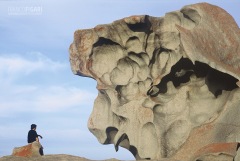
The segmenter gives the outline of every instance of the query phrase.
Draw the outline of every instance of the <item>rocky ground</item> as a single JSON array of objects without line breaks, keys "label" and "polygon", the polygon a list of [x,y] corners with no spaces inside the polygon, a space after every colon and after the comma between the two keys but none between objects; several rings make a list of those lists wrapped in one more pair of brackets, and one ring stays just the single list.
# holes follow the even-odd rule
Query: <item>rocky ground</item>
[{"label": "rocky ground", "polygon": [[[5,156],[0,158],[0,161],[91,161],[88,159],[76,156],[69,155],[63,154],[59,154],[57,155],[47,155],[39,157],[25,157],[9,156]],[[117,159],[107,159],[109,160],[105,160],[108,161],[117,161]]]},{"label": "rocky ground", "polygon": [[[9,156],[5,156],[0,158],[0,161],[94,161],[92,160],[91,160],[84,158],[76,156],[69,155],[63,154],[59,154],[57,155],[47,155],[39,157],[23,157]],[[119,160],[112,158],[114,159],[100,160],[103,161],[119,161]],[[159,161],[175,161],[177,160],[162,159],[160,160]],[[156,161],[158,160],[150,160],[152,161]],[[143,159],[142,161],[144,161]]]}]

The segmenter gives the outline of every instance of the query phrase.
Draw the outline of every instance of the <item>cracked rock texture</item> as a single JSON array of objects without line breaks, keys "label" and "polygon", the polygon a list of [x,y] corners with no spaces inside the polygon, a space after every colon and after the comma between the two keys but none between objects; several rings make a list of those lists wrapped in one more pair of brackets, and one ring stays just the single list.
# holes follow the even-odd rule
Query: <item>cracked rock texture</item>
[{"label": "cracked rock texture", "polygon": [[181,10],[168,13],[163,17],[139,16],[133,16],[121,19],[105,25],[99,25],[92,29],[78,30],[74,33],[74,40],[69,49],[71,66],[73,73],[82,76],[90,77],[96,80],[98,93],[88,124],[90,130],[102,144],[113,144],[117,151],[119,146],[127,149],[138,159],[159,159],[166,158],[185,161],[232,160],[236,156],[239,145],[240,135],[240,82],[240,29],[234,20],[227,12],[220,8],[206,3],[200,3],[183,7]]}]

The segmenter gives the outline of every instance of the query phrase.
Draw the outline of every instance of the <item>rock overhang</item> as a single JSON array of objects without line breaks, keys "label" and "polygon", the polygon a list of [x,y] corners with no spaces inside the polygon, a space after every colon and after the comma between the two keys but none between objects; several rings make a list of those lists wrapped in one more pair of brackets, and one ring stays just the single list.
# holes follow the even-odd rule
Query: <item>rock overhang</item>
[{"label": "rock overhang", "polygon": [[[183,7],[180,11],[171,12],[160,18],[146,15],[140,16],[132,16],[115,21],[111,24],[97,26],[93,29],[79,30],[74,33],[74,41],[70,47],[70,60],[73,73],[82,76],[90,77],[96,80],[99,94],[94,104],[94,108],[88,123],[89,128],[102,144],[114,144],[117,151],[119,145],[130,150],[137,159],[156,159],[169,157],[178,159],[184,156],[181,152],[183,148],[187,149],[189,143],[194,137],[193,133],[207,125],[217,126],[223,112],[227,111],[226,102],[239,93],[237,84],[240,77],[240,31],[235,21],[227,12],[220,8],[206,3],[200,3]],[[209,138],[209,142],[204,142],[194,146],[189,158],[199,149],[209,144],[218,142],[216,138]],[[218,130],[213,128],[209,135]]]}]

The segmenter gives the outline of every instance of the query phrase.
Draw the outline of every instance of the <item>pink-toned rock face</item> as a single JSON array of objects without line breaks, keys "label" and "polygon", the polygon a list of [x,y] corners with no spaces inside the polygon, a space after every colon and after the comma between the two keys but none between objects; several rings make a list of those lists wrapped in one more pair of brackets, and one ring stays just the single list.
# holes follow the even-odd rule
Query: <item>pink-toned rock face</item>
[{"label": "pink-toned rock face", "polygon": [[[240,136],[240,91],[238,86],[240,78],[240,32],[239,28],[231,16],[225,11],[215,6],[205,3],[186,6],[179,11],[167,13],[164,17],[134,16],[115,21],[111,24],[97,26],[92,29],[75,31],[74,40],[70,47],[70,60],[73,73],[82,76],[91,77],[97,81],[98,96],[95,101],[93,110],[88,123],[89,128],[102,144],[114,144],[116,150],[121,146],[130,150],[137,159],[153,159],[170,158],[178,160],[215,159],[227,159],[235,157]],[[207,151],[201,150],[206,147]]]}]

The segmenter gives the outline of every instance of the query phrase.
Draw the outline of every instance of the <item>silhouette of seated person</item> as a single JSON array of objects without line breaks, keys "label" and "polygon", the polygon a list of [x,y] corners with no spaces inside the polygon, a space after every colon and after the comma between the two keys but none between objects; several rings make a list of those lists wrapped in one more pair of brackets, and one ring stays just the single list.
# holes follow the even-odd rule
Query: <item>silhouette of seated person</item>
[{"label": "silhouette of seated person", "polygon": [[[37,126],[36,124],[32,124],[31,127],[31,129],[28,133],[28,143],[31,143],[35,141],[39,142],[39,138],[38,138],[39,136],[42,140],[43,137],[42,136],[37,134],[36,130]],[[44,155],[43,152],[43,148],[41,145],[41,148],[39,150],[40,155]]]}]

